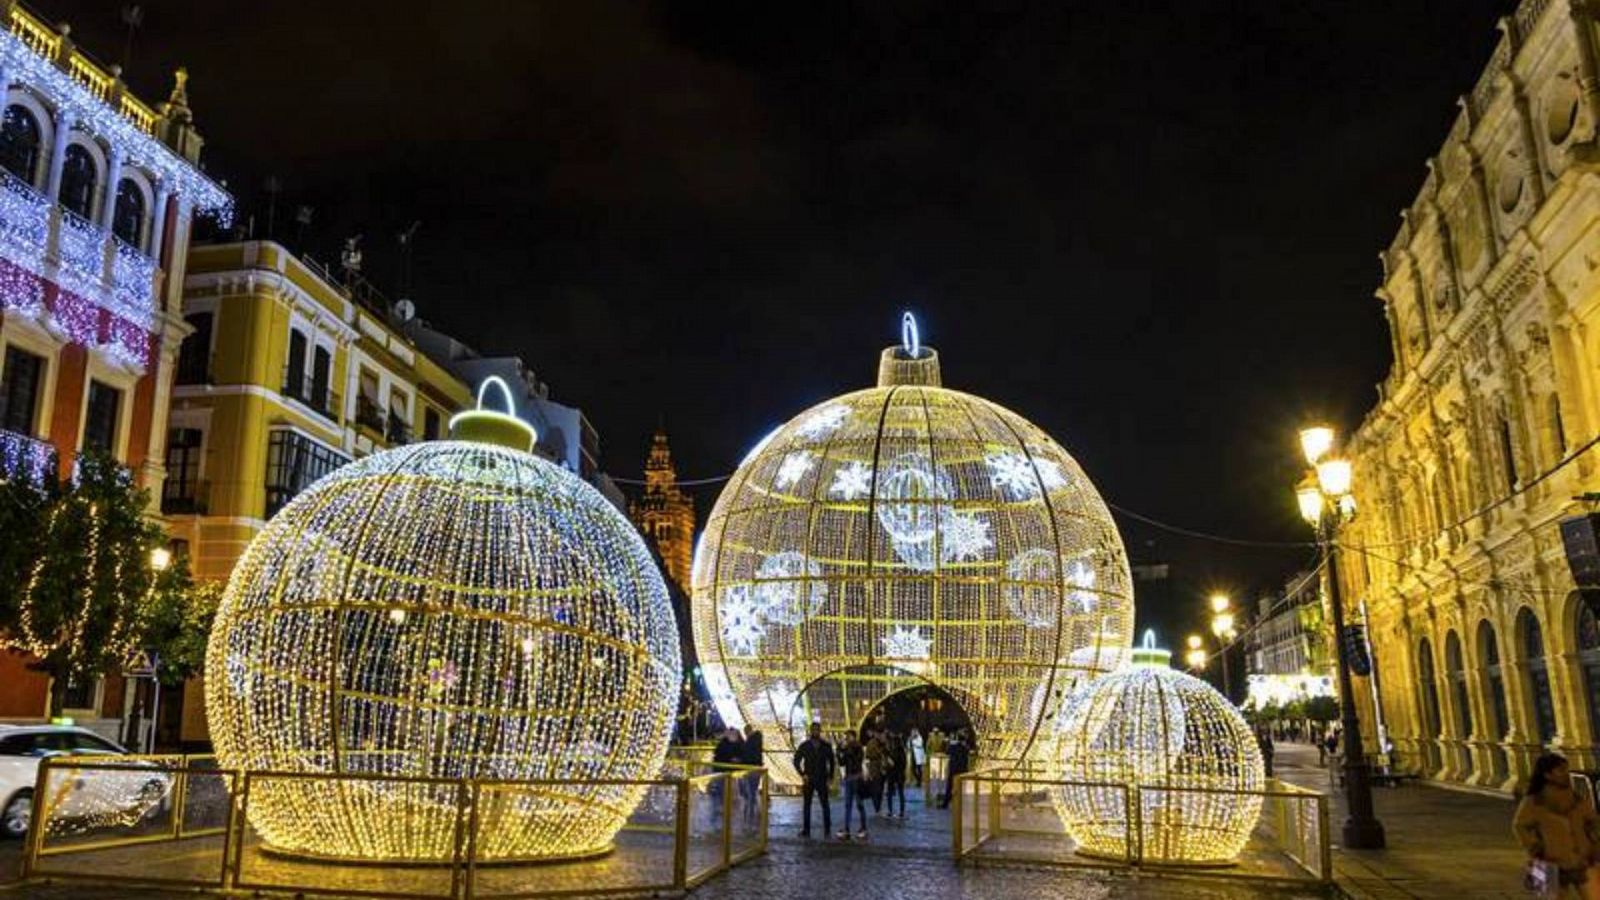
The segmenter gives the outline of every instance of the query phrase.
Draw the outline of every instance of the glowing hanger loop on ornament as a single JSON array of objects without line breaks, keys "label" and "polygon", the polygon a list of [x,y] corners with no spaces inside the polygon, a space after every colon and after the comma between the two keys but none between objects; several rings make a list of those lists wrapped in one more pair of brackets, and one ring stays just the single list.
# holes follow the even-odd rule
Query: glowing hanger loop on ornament
[{"label": "glowing hanger loop on ornament", "polygon": [[515,409],[514,400],[508,385],[500,376],[492,375],[484,379],[477,391],[476,400],[477,410],[484,410],[486,392],[491,386],[498,387],[505,402],[505,410],[508,415],[515,415]]},{"label": "glowing hanger loop on ornament", "polygon": [[902,348],[910,359],[915,359],[919,357],[921,348],[919,330],[914,316],[909,310],[903,314],[902,323]]},{"label": "glowing hanger loop on ornament", "polygon": [[[476,396],[477,408],[456,413],[449,421],[449,431],[453,439],[483,442],[530,452],[537,441],[537,431],[529,424],[516,416],[513,394],[505,381],[498,376],[491,375],[481,382]],[[486,393],[491,386],[497,386],[505,403],[506,413],[485,408]]]}]

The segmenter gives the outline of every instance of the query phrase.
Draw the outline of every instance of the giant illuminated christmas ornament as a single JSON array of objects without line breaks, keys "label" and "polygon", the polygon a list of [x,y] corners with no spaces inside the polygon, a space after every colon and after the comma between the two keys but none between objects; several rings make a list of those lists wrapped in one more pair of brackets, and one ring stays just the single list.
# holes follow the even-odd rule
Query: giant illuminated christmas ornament
[{"label": "giant illuminated christmas ornament", "polygon": [[1261,804],[1265,775],[1258,744],[1245,720],[1229,701],[1203,681],[1170,667],[1170,652],[1154,647],[1154,635],[1147,631],[1143,647],[1135,650],[1127,667],[1085,685],[1069,699],[1059,721],[1060,777],[1071,784],[1058,790],[1053,800],[1064,825],[1084,854],[1124,858],[1135,855],[1150,863],[1201,865],[1227,864],[1237,857],[1255,827]]},{"label": "giant illuminated christmas ornament", "polygon": [[1078,681],[1120,665],[1131,640],[1132,607],[1128,566],[1120,536],[1096,490],[1073,459],[1043,431],[995,403],[941,387],[938,355],[919,341],[908,315],[901,345],[882,352],[877,387],[836,397],[805,411],[758,443],[732,477],[707,521],[693,567],[694,636],[709,691],[724,722],[763,728],[774,774],[793,782],[788,752],[811,721],[833,730],[854,729],[888,695],[930,683],[949,691],[972,720],[984,757],[1020,759],[1035,746],[1063,698]]},{"label": "giant illuminated christmas ornament", "polygon": [[[457,845],[456,822],[468,802],[460,783],[400,779],[483,779],[474,816],[477,854],[488,860],[568,858],[604,852],[645,789],[618,781],[654,777],[663,762],[677,697],[681,662],[667,589],[637,531],[599,492],[562,469],[532,455],[533,430],[512,416],[484,410],[453,419],[451,440],[393,448],[338,469],[293,500],[253,540],[233,572],[210,639],[206,672],[207,713],[219,757],[225,767],[320,776],[377,776],[382,778],[256,778],[250,783],[249,820],[271,848],[291,853],[372,860],[448,861]],[[553,779],[537,786],[496,785],[497,780]]]}]

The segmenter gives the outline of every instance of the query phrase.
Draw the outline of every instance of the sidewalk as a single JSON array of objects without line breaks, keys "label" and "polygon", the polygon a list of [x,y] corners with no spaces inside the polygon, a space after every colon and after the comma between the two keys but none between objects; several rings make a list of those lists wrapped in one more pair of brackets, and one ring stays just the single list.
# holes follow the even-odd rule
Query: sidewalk
[{"label": "sidewalk", "polygon": [[1335,877],[1340,889],[1353,900],[1388,900],[1392,898],[1443,898],[1447,900],[1498,900],[1527,897],[1520,881],[1525,858],[1511,835],[1510,822],[1514,809],[1511,800],[1413,783],[1398,788],[1374,788],[1375,811],[1386,829],[1387,849],[1378,851],[1346,850],[1339,847],[1345,812],[1342,794],[1330,784],[1328,771],[1318,765],[1316,749],[1307,745],[1279,743],[1275,757],[1275,774],[1282,780],[1330,794],[1330,825],[1335,851]]}]

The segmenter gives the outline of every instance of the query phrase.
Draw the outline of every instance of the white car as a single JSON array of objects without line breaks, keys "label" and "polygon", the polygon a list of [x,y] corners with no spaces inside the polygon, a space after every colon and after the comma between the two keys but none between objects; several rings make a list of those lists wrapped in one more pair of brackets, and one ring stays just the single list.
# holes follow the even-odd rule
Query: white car
[{"label": "white car", "polygon": [[[87,730],[70,726],[0,726],[0,837],[21,838],[29,828],[40,760],[51,756],[127,756],[129,751]],[[52,818],[82,819],[101,824],[134,824],[165,801],[171,786],[171,777],[163,772],[143,770],[147,767],[136,764],[127,771],[84,769],[53,783],[57,794],[50,798]]]}]

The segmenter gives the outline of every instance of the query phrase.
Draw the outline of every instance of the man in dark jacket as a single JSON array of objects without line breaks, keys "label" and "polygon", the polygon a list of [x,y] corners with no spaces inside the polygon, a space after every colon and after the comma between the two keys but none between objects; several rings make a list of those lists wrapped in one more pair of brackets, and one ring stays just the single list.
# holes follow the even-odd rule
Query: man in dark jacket
[{"label": "man in dark jacket", "polygon": [[811,800],[814,793],[820,802],[824,837],[831,833],[831,813],[828,792],[830,782],[836,768],[836,761],[833,746],[823,738],[820,724],[814,722],[810,727],[808,739],[799,746],[793,755],[793,763],[802,780],[803,804],[803,826],[799,836],[810,837],[811,829]]},{"label": "man in dark jacket", "polygon": [[970,769],[970,750],[964,731],[958,731],[945,750],[948,756],[948,776],[944,786],[944,792],[938,807],[948,808],[956,778]]}]

